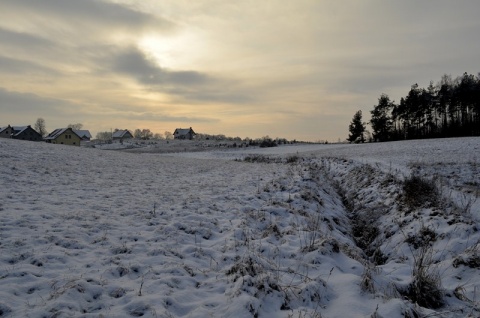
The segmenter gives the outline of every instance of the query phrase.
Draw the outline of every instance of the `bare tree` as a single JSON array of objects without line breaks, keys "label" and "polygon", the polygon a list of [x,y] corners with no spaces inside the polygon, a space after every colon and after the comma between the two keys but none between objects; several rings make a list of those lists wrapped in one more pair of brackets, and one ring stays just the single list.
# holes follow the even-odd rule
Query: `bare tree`
[{"label": "bare tree", "polygon": [[47,134],[45,120],[42,118],[38,118],[35,123],[34,125],[34,129],[40,134],[41,134],[43,138],[46,134]]},{"label": "bare tree", "polygon": [[173,138],[173,134],[171,132],[167,131],[165,131],[164,136],[165,134],[165,139],[168,140],[172,140]]},{"label": "bare tree", "polygon": [[107,140],[111,140],[112,138],[112,132],[106,131],[104,132],[98,132],[96,136],[96,139],[105,141]]},{"label": "bare tree", "polygon": [[135,129],[135,130],[133,134],[134,138],[137,139],[141,139],[142,137],[142,131],[139,129]]},{"label": "bare tree", "polygon": [[151,129],[142,129],[141,135],[142,133],[142,139],[147,140],[151,139],[153,137],[153,133],[149,130]]}]

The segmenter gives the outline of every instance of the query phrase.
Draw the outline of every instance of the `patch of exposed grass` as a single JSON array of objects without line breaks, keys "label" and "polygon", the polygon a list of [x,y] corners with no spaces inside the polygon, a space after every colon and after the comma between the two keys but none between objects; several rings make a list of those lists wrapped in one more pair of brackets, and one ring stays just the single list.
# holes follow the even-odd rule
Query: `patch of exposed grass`
[{"label": "patch of exposed grass", "polygon": [[437,205],[439,201],[440,195],[438,190],[433,179],[428,179],[424,177],[414,174],[404,180],[403,185],[403,200],[409,208],[429,207]]}]

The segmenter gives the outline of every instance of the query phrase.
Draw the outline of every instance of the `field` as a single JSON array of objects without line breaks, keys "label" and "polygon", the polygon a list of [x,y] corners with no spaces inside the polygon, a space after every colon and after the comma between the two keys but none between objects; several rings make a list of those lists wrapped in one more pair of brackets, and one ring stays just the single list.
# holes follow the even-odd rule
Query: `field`
[{"label": "field", "polygon": [[288,145],[272,148],[232,148],[212,147],[203,151],[193,143],[176,144],[176,152],[166,151],[158,144],[119,150],[107,150],[0,139],[0,317],[290,317],[294,318],[321,317],[480,317],[480,138],[458,138],[355,145]]}]

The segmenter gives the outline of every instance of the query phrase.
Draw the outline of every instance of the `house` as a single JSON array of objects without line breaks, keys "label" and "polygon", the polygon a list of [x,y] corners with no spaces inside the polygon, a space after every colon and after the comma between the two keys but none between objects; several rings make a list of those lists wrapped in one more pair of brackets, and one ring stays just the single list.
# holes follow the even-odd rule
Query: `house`
[{"label": "house", "polygon": [[72,129],[73,128],[59,128],[61,129],[56,129],[53,131],[46,137],[44,139],[47,143],[58,144],[73,145],[80,146],[81,138],[80,136],[75,133]]},{"label": "house", "polygon": [[38,141],[42,141],[43,139],[42,135],[39,133],[29,125],[27,126],[14,126],[10,127],[12,128],[11,138],[16,139],[23,140]]},{"label": "house", "polygon": [[130,131],[126,130],[116,130],[112,135],[112,139],[115,140],[121,140],[121,141],[125,139],[132,139],[133,137],[132,133]]},{"label": "house", "polygon": [[73,130],[82,140],[83,141],[90,141],[92,137],[89,131],[90,130]]},{"label": "house", "polygon": [[174,139],[185,139],[192,140],[196,134],[191,127],[187,129],[185,129],[179,128],[175,129],[173,136],[174,136]]},{"label": "house", "polygon": [[5,127],[0,127],[0,137],[3,138],[11,138],[11,136],[13,132],[13,128],[9,125]]}]

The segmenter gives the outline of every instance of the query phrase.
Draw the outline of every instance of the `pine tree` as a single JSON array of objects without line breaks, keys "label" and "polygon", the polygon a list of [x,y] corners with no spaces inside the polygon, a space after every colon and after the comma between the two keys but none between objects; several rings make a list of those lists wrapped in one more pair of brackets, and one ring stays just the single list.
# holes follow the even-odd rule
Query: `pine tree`
[{"label": "pine tree", "polygon": [[373,131],[373,136],[374,140],[379,141],[385,141],[389,140],[392,133],[393,123],[390,113],[394,107],[394,103],[389,99],[388,95],[382,94],[379,100],[378,106],[376,104],[371,112],[371,119],[370,123]]},{"label": "pine tree", "polygon": [[365,124],[362,120],[362,110],[358,110],[353,117],[352,121],[349,126],[349,131],[350,133],[348,139],[347,139],[349,142],[362,143],[365,141]]}]

